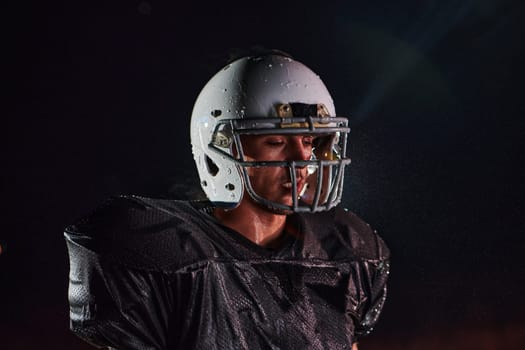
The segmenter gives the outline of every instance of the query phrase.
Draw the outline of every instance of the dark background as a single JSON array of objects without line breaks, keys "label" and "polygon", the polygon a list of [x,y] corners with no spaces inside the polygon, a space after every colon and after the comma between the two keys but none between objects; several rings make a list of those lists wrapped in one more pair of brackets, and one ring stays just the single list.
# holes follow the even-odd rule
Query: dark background
[{"label": "dark background", "polygon": [[189,142],[189,121],[194,99],[207,80],[222,66],[232,49],[260,46],[285,50],[317,72],[331,91],[339,114],[349,117],[352,130],[349,149],[353,162],[346,176],[344,204],[373,225],[390,245],[393,257],[389,298],[374,334],[362,341],[361,349],[524,349],[525,337],[524,189],[520,164],[524,161],[524,37],[525,5],[519,1],[338,1],[283,3],[264,2],[179,4],[171,2],[129,0],[125,2],[30,2],[2,5],[2,70],[4,90],[1,148],[2,229],[0,235],[0,349],[89,349],[68,331],[67,287],[68,259],[62,235],[63,228],[101,203],[109,196],[121,193],[176,197],[198,183]]}]

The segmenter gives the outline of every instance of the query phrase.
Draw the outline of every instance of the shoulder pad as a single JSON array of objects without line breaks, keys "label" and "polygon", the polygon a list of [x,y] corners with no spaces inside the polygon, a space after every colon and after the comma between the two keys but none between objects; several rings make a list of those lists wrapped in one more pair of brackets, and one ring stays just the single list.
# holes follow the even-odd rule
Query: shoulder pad
[{"label": "shoulder pad", "polygon": [[373,260],[384,260],[390,257],[389,249],[383,240],[371,226],[360,218],[354,213],[340,207],[336,207],[334,214],[335,214],[334,220],[340,234],[341,239],[353,249],[356,254],[363,258]]},{"label": "shoulder pad", "polygon": [[307,236],[312,237],[313,242],[308,243],[308,249],[319,252],[316,254],[320,256],[325,256],[331,259],[342,259],[350,257],[367,260],[381,260],[388,259],[389,255],[389,251],[386,245],[374,230],[365,222],[353,213],[338,206],[330,211],[302,215],[306,221],[306,231],[311,233]]},{"label": "shoulder pad", "polygon": [[75,244],[107,259],[133,267],[145,269],[155,269],[178,265],[180,258],[179,254],[184,236],[190,234],[191,230],[187,228],[186,221],[191,215],[190,211],[194,211],[190,204],[180,201],[145,198],[134,196],[118,196],[110,199],[103,205],[77,223],[66,228],[65,233],[68,244]]}]

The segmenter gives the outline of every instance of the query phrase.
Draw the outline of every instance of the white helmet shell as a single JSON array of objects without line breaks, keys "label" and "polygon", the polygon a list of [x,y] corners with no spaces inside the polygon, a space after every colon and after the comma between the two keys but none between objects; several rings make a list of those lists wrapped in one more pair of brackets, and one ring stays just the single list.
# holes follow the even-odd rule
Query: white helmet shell
[{"label": "white helmet shell", "polygon": [[246,186],[242,167],[234,160],[232,138],[226,136],[221,148],[223,152],[216,152],[210,145],[217,142],[217,127],[226,121],[256,118],[279,118],[275,106],[293,103],[312,105],[322,104],[326,109],[329,116],[335,116],[335,108],[331,97],[326,87],[319,77],[305,65],[288,57],[279,55],[268,55],[259,57],[245,57],[237,60],[223,68],[204,86],[194,105],[191,121],[191,137],[192,149],[199,175],[201,185],[209,200],[216,205],[230,208],[238,205],[242,198]]}]

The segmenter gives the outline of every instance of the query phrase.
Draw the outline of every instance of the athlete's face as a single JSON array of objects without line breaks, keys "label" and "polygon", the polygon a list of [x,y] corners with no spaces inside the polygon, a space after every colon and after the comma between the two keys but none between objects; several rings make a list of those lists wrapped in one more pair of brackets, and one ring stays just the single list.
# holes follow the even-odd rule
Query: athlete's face
[{"label": "athlete's face", "polygon": [[[241,139],[246,162],[247,161],[290,161],[309,160],[311,156],[314,139],[313,135],[242,135]],[[249,167],[248,172],[253,190],[262,197],[271,201],[287,205],[293,205],[292,194],[292,183],[290,173],[288,167]],[[297,189],[297,193],[301,193],[308,175],[306,166],[301,168],[296,167]]]}]

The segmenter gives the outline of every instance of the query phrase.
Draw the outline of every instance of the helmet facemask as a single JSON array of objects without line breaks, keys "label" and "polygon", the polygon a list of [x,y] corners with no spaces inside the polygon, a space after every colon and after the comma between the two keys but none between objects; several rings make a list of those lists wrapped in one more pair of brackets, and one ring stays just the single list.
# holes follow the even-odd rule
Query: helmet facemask
[{"label": "helmet facemask", "polygon": [[[293,212],[314,212],[328,210],[339,203],[342,196],[344,167],[351,161],[346,156],[346,141],[349,130],[346,118],[328,116],[323,105],[309,105],[296,103],[292,104],[281,104],[276,107],[279,118],[270,118],[266,117],[222,120],[217,124],[213,133],[212,141],[209,145],[210,150],[228,158],[235,163],[241,175],[245,190],[254,201],[264,207],[274,212],[285,214]],[[244,151],[242,141],[242,135],[311,135],[315,137],[310,160],[284,160],[280,161],[248,160]],[[291,183],[292,204],[288,204],[272,201],[256,192],[250,180],[249,169],[262,167],[283,167],[287,169]],[[305,167],[307,175],[304,185],[299,193],[297,175]],[[312,112],[311,107],[317,107],[316,116],[295,117],[292,115]]]}]

